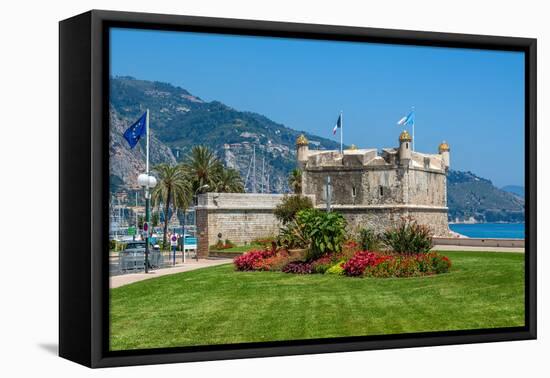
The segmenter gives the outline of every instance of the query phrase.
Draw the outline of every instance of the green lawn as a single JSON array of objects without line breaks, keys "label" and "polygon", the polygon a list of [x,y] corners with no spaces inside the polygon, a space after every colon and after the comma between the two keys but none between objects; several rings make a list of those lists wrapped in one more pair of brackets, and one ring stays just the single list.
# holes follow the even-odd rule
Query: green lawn
[{"label": "green lawn", "polygon": [[520,326],[524,326],[524,254],[510,253],[444,252],[453,262],[451,273],[428,277],[387,279],[365,278],[352,278],[327,275],[296,275],[273,272],[235,272],[230,264],[151,279],[111,290],[111,350],[299,339],[362,335]]}]

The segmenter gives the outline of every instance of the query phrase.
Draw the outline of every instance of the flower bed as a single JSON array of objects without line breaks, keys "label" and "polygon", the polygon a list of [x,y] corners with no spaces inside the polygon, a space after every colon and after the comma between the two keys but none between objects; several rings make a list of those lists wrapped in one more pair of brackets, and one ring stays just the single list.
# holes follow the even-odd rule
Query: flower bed
[{"label": "flower bed", "polygon": [[371,267],[376,266],[385,261],[386,261],[392,258],[390,256],[377,254],[373,252],[365,251],[358,252],[350,259],[342,265],[343,270],[345,275],[350,276],[362,276],[364,273],[367,267]]},{"label": "flower bed", "polygon": [[367,267],[364,272],[364,276],[375,277],[410,277],[445,273],[449,272],[451,266],[451,262],[446,256],[442,256],[434,252],[424,254],[406,255],[396,255]]},{"label": "flower bed", "polygon": [[386,255],[373,252],[362,251],[356,253],[353,258],[342,264],[344,274],[351,277],[367,276],[372,277],[408,277],[446,273],[450,270],[451,264],[449,259],[434,252],[417,254],[397,255]]},{"label": "flower bed", "polygon": [[265,260],[275,255],[277,251],[271,250],[253,250],[235,258],[234,260],[234,264],[237,270],[241,271],[262,270],[262,266],[265,264]]},{"label": "flower bed", "polygon": [[298,261],[284,249],[256,250],[251,251],[235,258],[234,264],[237,271],[281,271],[285,273],[302,274],[333,274],[351,277],[375,277],[379,278],[400,277],[410,277],[439,274],[449,272],[451,265],[450,259],[434,252],[414,254],[391,254],[368,251],[357,251],[357,245],[352,243],[346,243],[340,253],[328,253],[311,261]]},{"label": "flower bed", "polygon": [[219,241],[214,245],[209,246],[209,250],[217,250],[221,251],[221,250],[234,248],[236,245],[228,239],[226,239],[225,242],[221,240],[217,240]]},{"label": "flower bed", "polygon": [[284,273],[303,274],[309,274],[313,273],[312,265],[310,263],[304,262],[300,262],[296,261],[298,262],[291,262],[285,265],[282,270]]}]

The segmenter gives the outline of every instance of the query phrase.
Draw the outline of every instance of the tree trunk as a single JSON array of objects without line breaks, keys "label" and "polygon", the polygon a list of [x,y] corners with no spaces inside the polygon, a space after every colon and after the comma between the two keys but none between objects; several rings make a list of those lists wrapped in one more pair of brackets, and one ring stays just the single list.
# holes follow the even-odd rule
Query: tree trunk
[{"label": "tree trunk", "polygon": [[163,235],[163,250],[166,246],[169,217],[169,209],[171,198],[171,192],[170,188],[168,188],[166,201],[165,206],[165,217]]}]

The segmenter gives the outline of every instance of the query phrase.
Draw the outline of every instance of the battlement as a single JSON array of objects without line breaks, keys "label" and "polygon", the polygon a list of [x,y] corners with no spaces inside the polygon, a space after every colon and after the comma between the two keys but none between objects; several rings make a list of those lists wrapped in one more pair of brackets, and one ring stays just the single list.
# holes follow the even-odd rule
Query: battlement
[{"label": "battlement", "polygon": [[[384,148],[379,155],[378,149],[366,149],[344,150],[342,154],[338,150],[308,151],[306,160],[303,168],[310,170],[329,168],[338,168],[379,169],[383,168],[390,169],[394,169],[400,167],[399,150],[394,148]],[[445,174],[447,168],[443,157],[439,154],[429,154],[412,151],[410,161],[407,163],[410,168],[423,169],[438,171]]]}]

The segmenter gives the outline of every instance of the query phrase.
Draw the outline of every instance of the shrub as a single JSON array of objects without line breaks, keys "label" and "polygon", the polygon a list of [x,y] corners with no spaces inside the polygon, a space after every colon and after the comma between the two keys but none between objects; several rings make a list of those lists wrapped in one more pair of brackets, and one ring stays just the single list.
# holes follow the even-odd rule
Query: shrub
[{"label": "shrub", "polygon": [[334,254],[334,259],[337,260],[342,260],[345,262],[352,258],[357,252],[361,251],[361,249],[356,241],[352,240],[351,240],[344,243],[340,252]]},{"label": "shrub", "polygon": [[310,198],[305,196],[297,195],[292,195],[290,196],[285,196],[280,204],[275,207],[274,213],[276,217],[283,225],[288,223],[294,220],[298,212],[305,209],[309,209],[313,208],[313,204]]},{"label": "shrub", "polygon": [[379,255],[375,253],[367,251],[362,251],[356,253],[353,258],[344,263],[343,267],[344,273],[348,276],[357,277],[362,276],[368,266],[375,266],[385,261],[386,261],[392,258],[386,255]]},{"label": "shrub", "polygon": [[362,250],[374,251],[378,250],[382,247],[382,243],[381,236],[376,234],[372,229],[363,228],[359,230],[358,240],[357,241],[359,245]]},{"label": "shrub", "polygon": [[344,270],[343,266],[345,262],[344,260],[340,260],[335,264],[330,267],[330,268],[325,271],[325,274],[344,275]]},{"label": "shrub", "polygon": [[266,259],[275,255],[276,252],[272,250],[254,250],[246,253],[237,257],[233,260],[236,270],[243,271],[258,270],[262,265],[262,260]]},{"label": "shrub", "polygon": [[290,256],[286,250],[282,250],[274,255],[260,260],[256,264],[256,270],[265,271],[281,271],[283,267],[287,265],[291,260]]},{"label": "shrub", "polygon": [[450,270],[452,264],[451,263],[450,259],[448,257],[439,255],[434,253],[433,255],[428,256],[431,260],[432,269],[435,274],[448,273]]},{"label": "shrub", "polygon": [[309,259],[314,259],[319,257],[328,252],[340,252],[345,239],[345,233],[346,221],[340,213],[334,212],[326,212],[315,209],[307,209],[299,212],[296,216],[296,222],[306,240],[310,240],[310,254]]},{"label": "shrub", "polygon": [[449,272],[451,264],[450,260],[446,257],[433,252],[428,254],[406,255],[400,255],[392,256],[388,259],[379,263],[366,268],[364,275],[366,276],[383,278],[386,277],[410,277],[445,273]]},{"label": "shrub", "polygon": [[310,263],[302,262],[290,262],[284,266],[282,270],[284,273],[303,274],[310,274],[313,272],[312,267]]},{"label": "shrub", "polygon": [[220,239],[220,241],[219,239],[215,245],[213,245],[209,246],[209,249],[212,250],[220,251],[226,249],[232,248],[236,246],[236,244],[235,244],[228,239],[225,240],[225,242]]},{"label": "shrub", "polygon": [[300,249],[309,247],[309,243],[303,229],[296,221],[297,220],[293,220],[284,226],[280,228],[280,233],[277,239],[277,244],[286,249],[294,249],[298,248]]},{"label": "shrub", "polygon": [[235,247],[236,245],[233,243],[228,239],[226,239],[224,245],[223,244],[223,249],[227,249]]},{"label": "shrub", "polygon": [[224,244],[222,240],[220,240],[222,239],[218,240],[214,247],[215,249],[220,250],[224,249]]},{"label": "shrub", "polygon": [[315,260],[311,261],[311,265],[313,273],[318,273],[322,274],[324,273],[332,266],[333,262],[333,256],[331,255],[325,255],[321,257],[320,257]]},{"label": "shrub", "polygon": [[402,254],[410,254],[425,253],[429,252],[432,247],[432,234],[430,229],[428,226],[419,224],[409,216],[401,219],[398,225],[385,231],[382,237],[385,244],[394,252]]},{"label": "shrub", "polygon": [[109,243],[109,250],[111,251],[118,252],[124,250],[124,247],[125,249],[127,243],[115,240],[110,240]]},{"label": "shrub", "polygon": [[272,242],[274,242],[276,241],[276,237],[274,236],[266,236],[264,237],[256,238],[251,241],[250,244],[253,245],[257,245],[267,247],[271,246]]}]

